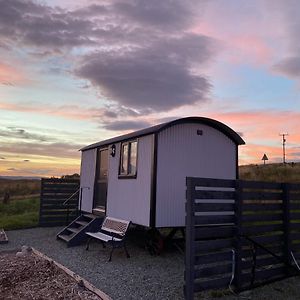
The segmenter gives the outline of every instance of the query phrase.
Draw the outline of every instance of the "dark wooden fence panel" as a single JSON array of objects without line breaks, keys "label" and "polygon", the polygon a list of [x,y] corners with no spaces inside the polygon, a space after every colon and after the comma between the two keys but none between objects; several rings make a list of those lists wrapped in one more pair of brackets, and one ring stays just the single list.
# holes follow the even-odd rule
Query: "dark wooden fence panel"
[{"label": "dark wooden fence panel", "polygon": [[208,289],[226,288],[230,285],[238,291],[283,278],[296,273],[296,264],[294,258],[299,262],[300,258],[300,184],[295,184],[264,182],[199,178],[187,178],[186,229],[186,253],[185,292],[186,299],[193,299],[194,293]]},{"label": "dark wooden fence panel", "polygon": [[[79,179],[65,179],[43,178],[41,181],[41,189],[40,208],[40,212],[39,225],[44,227],[57,226],[63,226],[72,221],[76,216],[76,211],[78,206],[79,198],[79,193],[80,183]],[[68,198],[69,200],[64,206],[64,203]]]}]

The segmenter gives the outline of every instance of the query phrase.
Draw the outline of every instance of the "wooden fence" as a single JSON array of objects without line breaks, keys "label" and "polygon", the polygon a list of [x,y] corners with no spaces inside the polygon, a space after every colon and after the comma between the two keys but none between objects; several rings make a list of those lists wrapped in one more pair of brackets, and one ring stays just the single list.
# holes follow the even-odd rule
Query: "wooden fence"
[{"label": "wooden fence", "polygon": [[297,270],[295,260],[300,261],[300,184],[274,183],[236,180],[226,180],[195,178],[187,178],[186,226],[185,289],[185,299],[193,299],[195,293],[208,289],[225,288],[231,287],[238,291],[250,288],[295,274]]},{"label": "wooden fence", "polygon": [[[40,213],[39,221],[39,225],[44,227],[57,226],[61,226],[66,225],[74,219],[77,215],[77,211],[79,200],[79,193],[80,183],[79,179],[65,179],[43,178],[41,181]],[[65,205],[64,202],[71,197],[71,198]]]}]

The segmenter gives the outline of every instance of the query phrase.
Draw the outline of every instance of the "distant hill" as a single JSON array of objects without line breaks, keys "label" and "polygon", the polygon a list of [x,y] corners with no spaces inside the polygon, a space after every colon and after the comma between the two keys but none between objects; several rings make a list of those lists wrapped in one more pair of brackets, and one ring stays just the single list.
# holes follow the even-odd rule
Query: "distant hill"
[{"label": "distant hill", "polygon": [[239,173],[240,179],[249,180],[265,181],[278,182],[283,182],[300,183],[300,163],[291,163],[287,164],[277,163],[276,164],[256,165],[247,165],[239,167]]},{"label": "distant hill", "polygon": [[22,179],[19,179],[19,177],[15,178],[11,178],[11,176],[8,180],[7,178],[0,177],[0,203],[7,192],[12,197],[19,196],[23,196],[37,194],[40,192],[40,180],[36,180],[39,178],[29,179],[31,178],[22,177]]},{"label": "distant hill", "polygon": [[15,180],[40,180],[41,178],[42,177],[32,176],[0,176],[0,179]]}]

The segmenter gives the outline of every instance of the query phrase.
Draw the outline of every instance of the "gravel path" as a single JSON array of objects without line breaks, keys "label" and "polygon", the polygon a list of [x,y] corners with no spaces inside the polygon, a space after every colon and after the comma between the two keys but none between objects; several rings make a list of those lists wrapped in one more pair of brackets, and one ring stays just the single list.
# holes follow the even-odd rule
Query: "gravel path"
[{"label": "gravel path", "polygon": [[114,299],[183,299],[183,290],[184,256],[177,250],[171,250],[159,256],[150,256],[147,251],[136,243],[128,242],[128,248],[131,258],[127,259],[123,249],[116,249],[113,255],[112,262],[108,262],[109,253],[109,249],[103,249],[100,243],[91,243],[89,252],[85,250],[85,245],[75,247],[67,248],[63,242],[56,240],[56,235],[61,228],[56,227],[52,228],[38,228],[9,231],[7,232],[9,244],[0,244],[0,250],[16,248],[26,245],[33,247],[67,267],[87,280]]},{"label": "gravel path", "polygon": [[[167,299],[178,300],[183,299],[183,291],[184,257],[177,249],[169,250],[165,253],[159,256],[150,256],[147,251],[136,242],[128,242],[128,248],[131,258],[127,259],[124,253],[123,249],[116,249],[114,253],[112,262],[108,263],[109,249],[103,249],[100,243],[91,243],[89,252],[85,250],[85,245],[69,248],[62,242],[56,240],[56,233],[60,231],[60,227],[53,228],[37,228],[21,230],[9,231],[7,233],[9,240],[9,244],[0,244],[0,250],[19,248],[23,245],[27,245],[33,247],[62,264],[86,279],[113,299],[136,299],[167,300]],[[239,299],[244,300],[248,299],[263,300],[274,299],[295,300],[300,299],[300,276],[287,279],[249,291],[243,293],[238,296],[228,295],[223,297],[221,292],[208,291],[197,295],[196,299],[206,300],[210,299],[233,300]]]}]

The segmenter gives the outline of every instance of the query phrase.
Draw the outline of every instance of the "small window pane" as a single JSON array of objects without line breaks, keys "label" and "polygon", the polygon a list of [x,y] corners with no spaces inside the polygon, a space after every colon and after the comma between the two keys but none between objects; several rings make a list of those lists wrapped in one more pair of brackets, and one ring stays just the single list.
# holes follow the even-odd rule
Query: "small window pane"
[{"label": "small window pane", "polygon": [[130,145],[130,161],[129,172],[131,175],[135,175],[136,174],[137,164],[137,142],[131,142]]},{"label": "small window pane", "polygon": [[124,144],[126,145],[122,145],[122,151],[121,156],[122,154],[121,163],[121,174],[128,174],[128,144]]}]

